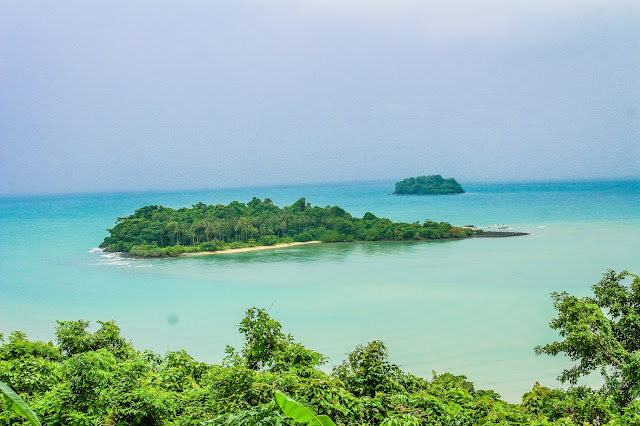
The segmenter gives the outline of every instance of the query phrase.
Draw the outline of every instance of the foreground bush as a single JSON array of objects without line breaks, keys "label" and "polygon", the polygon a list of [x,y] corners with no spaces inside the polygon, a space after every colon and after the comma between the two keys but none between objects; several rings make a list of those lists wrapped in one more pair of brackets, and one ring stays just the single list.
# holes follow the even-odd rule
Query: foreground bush
[{"label": "foreground bush", "polygon": [[[280,324],[261,309],[250,308],[238,327],[246,340],[240,351],[229,347],[223,365],[212,365],[196,361],[186,351],[169,352],[162,356],[148,351],[140,352],[121,336],[119,328],[113,322],[99,322],[100,328],[94,332],[88,331],[89,323],[85,321],[60,321],[56,329],[56,344],[30,341],[22,332],[12,332],[5,341],[0,333],[0,378],[24,399],[37,414],[43,424],[56,425],[295,425],[274,403],[274,391],[279,390],[333,420],[336,425],[576,425],[593,424],[640,425],[640,403],[637,399],[636,363],[638,358],[638,334],[624,332],[626,326],[633,331],[638,323],[638,299],[640,280],[637,276],[629,288],[620,283],[629,273],[615,274],[611,270],[595,288],[595,299],[572,299],[566,295],[554,296],[560,316],[551,325],[564,330],[565,341],[541,347],[537,351],[554,354],[564,350],[584,365],[604,368],[608,381],[600,391],[577,386],[565,391],[543,387],[536,383],[519,404],[505,403],[495,391],[477,389],[465,377],[445,373],[426,379],[408,374],[389,361],[385,345],[378,340],[359,346],[330,375],[319,369],[327,360],[318,352],[308,349],[283,332]],[[0,424],[22,424],[23,418],[0,403]],[[609,348],[627,364],[610,364]],[[597,348],[596,341],[612,342],[624,337],[616,346]],[[592,352],[576,350],[586,343],[594,344]],[[609,306],[605,316],[600,309]]]}]

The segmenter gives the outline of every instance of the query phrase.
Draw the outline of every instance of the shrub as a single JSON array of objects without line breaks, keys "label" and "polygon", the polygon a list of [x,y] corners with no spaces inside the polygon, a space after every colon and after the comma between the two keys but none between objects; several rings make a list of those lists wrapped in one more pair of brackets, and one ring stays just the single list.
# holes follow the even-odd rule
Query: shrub
[{"label": "shrub", "polygon": [[269,246],[274,245],[278,243],[278,238],[274,235],[266,235],[261,237],[258,241],[259,245],[265,246]]},{"label": "shrub", "polygon": [[166,247],[165,250],[166,254],[171,257],[177,257],[181,255],[184,251],[184,250],[183,246],[179,245],[175,245],[175,246]]},{"label": "shrub", "polygon": [[308,232],[304,232],[304,233],[299,234],[294,237],[294,241],[299,242],[308,242],[313,240],[313,239],[312,235]]}]

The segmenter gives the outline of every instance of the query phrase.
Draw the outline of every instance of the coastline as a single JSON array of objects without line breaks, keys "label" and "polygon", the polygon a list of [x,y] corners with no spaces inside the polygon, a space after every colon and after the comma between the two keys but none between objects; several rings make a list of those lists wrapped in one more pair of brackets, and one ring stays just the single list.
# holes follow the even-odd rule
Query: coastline
[{"label": "coastline", "polygon": [[[181,253],[178,257],[184,257],[213,255],[248,252],[274,249],[321,243],[362,242],[369,242],[373,243],[378,242],[416,241],[433,241],[456,240],[460,240],[478,238],[497,238],[514,237],[532,235],[528,232],[506,231],[486,231],[480,234],[475,234],[457,238],[453,237],[434,239],[425,238],[423,239],[404,239],[400,240],[390,239],[368,240],[335,241],[325,242],[317,240],[305,242],[298,242],[286,243],[264,246],[247,247],[214,251],[205,251],[186,253]],[[128,252],[115,252],[124,257],[146,259],[152,258],[167,257],[169,256],[158,256],[160,257],[149,256],[133,255]],[[104,248],[90,250],[92,251],[106,252]]]},{"label": "coastline", "polygon": [[307,242],[298,242],[278,244],[266,246],[260,246],[240,248],[223,250],[219,251],[206,251],[190,253],[184,253],[179,256],[183,257],[209,255],[217,255],[222,254],[237,253],[257,251],[273,249],[281,248],[311,244],[322,243],[322,241],[309,241]]},{"label": "coastline", "polygon": [[482,233],[473,235],[472,238],[498,238],[513,237],[531,235],[527,232],[511,231],[485,231]]},{"label": "coastline", "polygon": [[[322,243],[322,241],[310,241],[306,242],[298,242],[278,244],[267,246],[258,246],[233,249],[229,249],[218,251],[206,251],[190,253],[182,253],[180,257],[227,254],[257,251],[282,248],[304,245]],[[485,231],[485,234],[478,234],[458,239],[481,238],[497,238],[512,237],[530,235],[530,233],[524,232],[502,231]],[[427,241],[452,240],[456,238],[441,238],[443,239],[433,240],[426,239],[420,240],[408,240],[411,241]],[[351,242],[367,242],[390,241],[399,241],[397,240],[379,240],[373,241],[357,240]]]},{"label": "coastline", "polygon": [[[247,247],[214,251],[206,251],[187,253],[182,253],[177,257],[186,257],[197,256],[214,255],[238,253],[276,249],[297,246],[312,244],[323,243],[323,241],[315,240],[314,241],[285,243],[265,246],[261,246]],[[422,239],[417,240],[413,239],[396,240],[386,239],[382,239],[373,241],[365,240],[341,241],[333,241],[330,243],[351,242],[380,242],[385,241],[389,242],[402,241],[432,241],[459,240],[477,238],[501,238],[531,235],[527,232],[501,231],[486,231],[481,234],[476,234],[458,238]],[[127,252],[117,252],[126,257],[146,259],[152,257],[133,255]]]}]

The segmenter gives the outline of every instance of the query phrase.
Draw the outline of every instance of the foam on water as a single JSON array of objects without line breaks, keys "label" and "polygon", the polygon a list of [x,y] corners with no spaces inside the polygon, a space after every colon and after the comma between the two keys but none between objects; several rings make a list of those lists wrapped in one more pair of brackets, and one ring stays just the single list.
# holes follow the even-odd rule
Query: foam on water
[{"label": "foam on water", "polygon": [[112,253],[100,254],[100,261],[103,264],[119,266],[129,267],[133,266],[131,264],[132,259],[127,258],[127,259],[123,258],[120,253]]},{"label": "foam on water", "polygon": [[[123,257],[121,253],[117,252],[108,252],[110,253],[100,254],[99,257],[99,263],[109,265],[128,267],[145,268],[154,266],[152,264],[144,264],[145,259],[139,259],[128,257],[127,258]],[[98,250],[94,249],[89,251],[91,253],[104,253],[103,249]]]}]

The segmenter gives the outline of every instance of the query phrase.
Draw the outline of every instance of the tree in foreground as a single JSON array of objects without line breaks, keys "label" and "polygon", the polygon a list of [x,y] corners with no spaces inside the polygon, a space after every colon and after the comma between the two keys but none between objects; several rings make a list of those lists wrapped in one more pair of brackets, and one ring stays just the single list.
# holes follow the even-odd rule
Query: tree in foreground
[{"label": "tree in foreground", "polygon": [[[579,378],[598,370],[606,382],[601,392],[623,407],[627,406],[640,396],[640,277],[625,271],[618,273],[611,269],[603,275],[603,279],[592,287],[594,296],[579,298],[565,293],[551,293],[558,316],[550,322],[550,327],[558,331],[563,340],[534,348],[537,354],[557,355],[563,353],[578,364],[564,371],[559,377],[560,382],[576,385]],[[632,280],[630,285],[626,285],[628,278]]]},{"label": "tree in foreground", "polygon": [[566,372],[567,380],[601,367],[607,375],[607,387],[596,391],[580,386],[568,390],[550,389],[537,384],[523,397],[522,404],[506,403],[495,391],[478,389],[464,376],[445,373],[426,379],[404,372],[390,361],[385,345],[379,341],[358,345],[331,374],[320,369],[327,359],[283,332],[281,324],[264,309],[250,308],[238,326],[246,341],[238,351],[228,348],[228,356],[220,366],[198,362],[184,351],[170,351],[164,355],[139,351],[120,334],[120,329],[112,322],[100,322],[98,331],[92,332],[87,321],[59,321],[56,330],[56,344],[28,340],[24,333],[13,331],[5,342],[0,332],[0,381],[8,386],[3,391],[11,394],[11,401],[0,398],[0,424],[17,425],[26,422],[14,401],[23,401],[36,413],[42,424],[59,426],[115,425],[297,426],[301,424],[349,426],[488,425],[640,425],[640,403],[637,399],[638,309],[640,281],[636,276],[630,288],[621,284],[629,273],[615,274],[611,270],[595,288],[595,298],[578,299],[565,294],[556,296],[560,317],[553,322],[566,340],[538,348],[540,353],[567,353],[581,364]]}]

